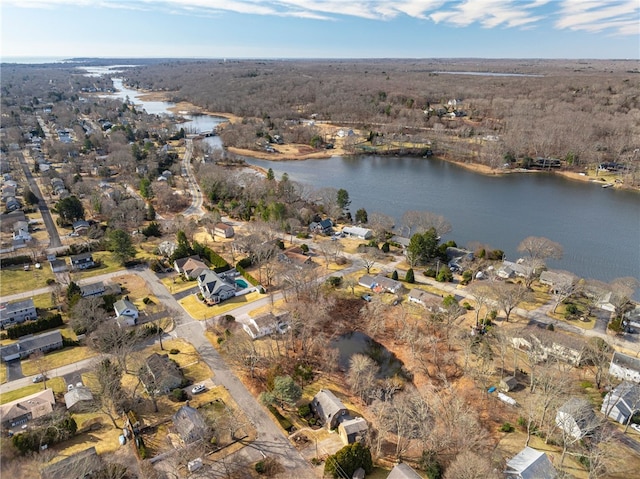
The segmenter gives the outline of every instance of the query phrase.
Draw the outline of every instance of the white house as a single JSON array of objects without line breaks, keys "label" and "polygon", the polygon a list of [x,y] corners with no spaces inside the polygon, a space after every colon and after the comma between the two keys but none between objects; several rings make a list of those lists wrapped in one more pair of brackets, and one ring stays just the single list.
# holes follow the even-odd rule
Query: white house
[{"label": "white house", "polygon": [[373,235],[371,230],[366,228],[359,227],[353,226],[347,226],[342,229],[342,233],[346,236],[351,238],[355,238],[359,239],[366,240],[370,239]]},{"label": "white house", "polygon": [[371,276],[369,275],[364,275],[359,280],[358,284],[366,288],[368,288],[378,293],[387,292],[395,294],[403,290],[403,284],[400,282],[386,277],[382,275]]},{"label": "white house", "polygon": [[408,300],[413,303],[418,304],[428,309],[431,305],[441,304],[442,298],[437,295],[418,288],[412,288],[408,295]]},{"label": "white house", "polygon": [[602,403],[601,412],[612,419],[622,424],[626,424],[633,415],[640,411],[640,385],[628,381],[624,381],[606,395]]},{"label": "white house", "polygon": [[525,447],[522,451],[512,458],[507,461],[505,472],[506,479],[556,479],[557,473],[548,457],[544,452],[538,451],[530,447]]},{"label": "white house", "polygon": [[624,381],[631,381],[636,383],[640,383],[640,359],[625,355],[619,352],[614,352],[609,369],[609,373],[613,376]]},{"label": "white house", "polygon": [[288,315],[286,313],[276,316],[271,313],[267,313],[254,318],[250,318],[248,323],[243,324],[243,328],[253,340],[266,336],[275,332],[283,333],[288,329],[289,325]]},{"label": "white house", "polygon": [[567,401],[558,409],[555,420],[557,426],[574,439],[580,439],[585,436],[594,431],[598,424],[598,421],[592,408],[588,401],[578,398],[572,398]]},{"label": "white house", "polygon": [[214,227],[214,235],[224,238],[230,238],[234,236],[234,230],[232,226],[222,222],[218,222]]},{"label": "white house", "polygon": [[114,309],[117,319],[123,317],[126,324],[129,325],[135,325],[139,316],[138,310],[134,304],[128,300],[124,299],[120,299],[114,303]]}]

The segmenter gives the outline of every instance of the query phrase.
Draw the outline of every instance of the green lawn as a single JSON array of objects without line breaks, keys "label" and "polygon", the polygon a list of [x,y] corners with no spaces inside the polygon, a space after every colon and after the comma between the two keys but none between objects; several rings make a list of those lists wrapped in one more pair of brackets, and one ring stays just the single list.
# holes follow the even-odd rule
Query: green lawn
[{"label": "green lawn", "polygon": [[92,253],[94,261],[100,261],[101,265],[98,267],[76,272],[73,272],[72,279],[76,281],[79,279],[89,278],[94,276],[117,271],[124,270],[124,267],[113,257],[112,253],[104,251]]},{"label": "green lawn", "polygon": [[182,306],[192,318],[199,320],[203,320],[223,314],[244,304],[252,302],[264,296],[257,292],[253,292],[246,295],[235,297],[226,301],[219,305],[212,306],[208,306],[197,299],[195,295],[191,295],[179,301]]},{"label": "green lawn", "polygon": [[32,267],[28,271],[24,271],[22,267],[13,266],[7,267],[3,267],[0,273],[0,295],[4,296],[23,292],[40,288],[46,287],[48,279],[54,280],[54,275],[47,263],[42,265],[42,269],[36,269]]},{"label": "green lawn", "polygon": [[[44,390],[44,383],[35,383],[15,390],[0,394],[0,404],[4,404]],[[65,392],[65,384],[63,378],[58,377],[47,380],[47,387],[53,389],[54,393],[61,393]]]},{"label": "green lawn", "polygon": [[[78,346],[74,347],[69,347],[58,351],[47,353],[45,357],[48,370],[71,364],[94,356],[98,353],[85,346]],[[31,360],[27,359],[22,361],[22,371],[25,376],[31,376],[39,373],[38,369],[34,363]]]}]

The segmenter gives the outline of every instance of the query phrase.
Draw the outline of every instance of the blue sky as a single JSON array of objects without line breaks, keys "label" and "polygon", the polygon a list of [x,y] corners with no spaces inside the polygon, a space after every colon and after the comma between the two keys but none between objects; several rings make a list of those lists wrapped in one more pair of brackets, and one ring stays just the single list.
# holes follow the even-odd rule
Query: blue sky
[{"label": "blue sky", "polygon": [[1,0],[1,53],[3,61],[10,61],[12,57],[165,57],[220,58],[439,58],[464,57],[491,58],[613,58],[640,59],[640,0]]}]

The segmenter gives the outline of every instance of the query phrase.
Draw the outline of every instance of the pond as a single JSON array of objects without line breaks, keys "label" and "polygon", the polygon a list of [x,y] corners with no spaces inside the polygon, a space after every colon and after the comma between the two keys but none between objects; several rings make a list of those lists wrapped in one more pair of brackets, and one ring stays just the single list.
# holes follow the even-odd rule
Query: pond
[{"label": "pond", "polygon": [[338,363],[340,368],[346,371],[349,367],[350,358],[355,354],[362,354],[368,356],[376,362],[380,369],[378,375],[379,378],[386,378],[396,376],[394,375],[406,376],[404,365],[394,354],[389,351],[382,345],[363,333],[355,331],[343,335],[334,340],[330,343],[330,347],[338,349],[339,353],[339,358]]}]

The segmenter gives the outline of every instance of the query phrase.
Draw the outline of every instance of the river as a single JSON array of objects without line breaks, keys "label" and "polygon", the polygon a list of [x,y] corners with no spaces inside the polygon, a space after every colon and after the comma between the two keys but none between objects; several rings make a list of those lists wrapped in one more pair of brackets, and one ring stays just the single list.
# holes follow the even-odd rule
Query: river
[{"label": "river", "polygon": [[[640,194],[611,188],[603,189],[597,184],[568,180],[562,177],[545,173],[522,173],[499,176],[486,176],[435,158],[359,156],[355,157],[333,157],[329,159],[279,162],[247,158],[249,164],[272,169],[278,178],[286,172],[292,180],[309,184],[317,188],[330,187],[349,191],[352,212],[364,207],[369,213],[379,212],[396,218],[397,224],[407,210],[427,210],[446,217],[454,228],[443,240],[454,239],[461,247],[475,241],[504,250],[508,259],[518,259],[517,244],[527,236],[543,236],[562,244],[565,253],[561,260],[548,262],[550,267],[571,271],[584,278],[592,278],[608,282],[616,278],[630,276],[640,279]],[[142,101],[140,92],[123,87],[121,79],[113,78],[117,97],[130,100],[142,106],[148,113],[169,114],[170,102]],[[209,116],[196,116],[181,124],[188,131],[207,131],[225,119]],[[206,139],[214,146],[221,147],[218,137]]]}]

